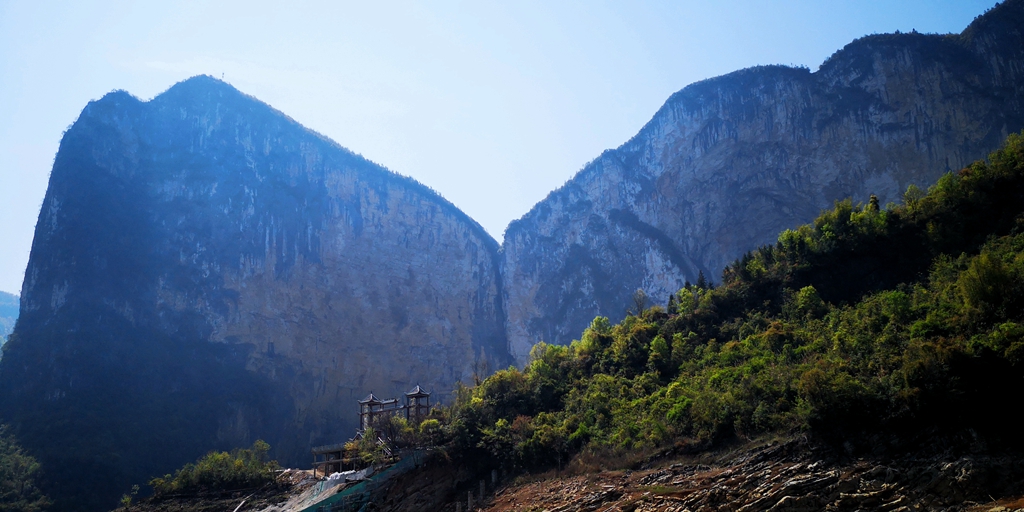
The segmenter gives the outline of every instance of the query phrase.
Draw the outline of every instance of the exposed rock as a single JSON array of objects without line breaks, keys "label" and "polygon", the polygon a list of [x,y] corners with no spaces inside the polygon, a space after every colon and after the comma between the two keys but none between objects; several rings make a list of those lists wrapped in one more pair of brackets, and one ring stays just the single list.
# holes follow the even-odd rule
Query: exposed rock
[{"label": "exposed rock", "polygon": [[275,110],[210,77],[195,77],[146,102],[119,91],[89,104],[62,140],[38,222],[22,294],[22,321],[0,369],[4,392],[3,418],[20,426],[19,437],[49,467],[87,468],[105,483],[61,491],[110,498],[119,490],[175,468],[211,449],[245,446],[262,437],[273,446],[272,456],[289,465],[308,464],[309,446],[345,440],[356,429],[356,401],[370,391],[394,397],[419,384],[441,399],[456,383],[510,364],[503,330],[497,244],[477,223],[428,188],[386,170],[305,129]]},{"label": "exposed rock", "polygon": [[[902,458],[881,463],[862,460],[844,461],[822,455],[801,441],[757,446],[736,452],[691,456],[688,464],[674,464],[666,468],[627,472],[608,471],[595,474],[560,477],[553,474],[529,483],[511,483],[498,490],[482,509],[489,511],[543,510],[565,512],[591,510],[590,505],[600,501],[600,510],[669,511],[730,511],[745,512],[762,511],[947,510],[951,511],[988,510],[1020,501],[1024,468],[1018,457],[973,455],[948,460],[940,456],[929,458]],[[994,482],[983,475],[999,473],[1006,481]],[[914,479],[911,474],[925,474],[928,479]],[[990,502],[991,496],[1004,497],[1000,502]],[[694,458],[708,463],[692,464]]]},{"label": "exposed rock", "polygon": [[781,231],[810,221],[822,210],[843,197],[865,202],[872,193],[884,204],[898,200],[908,185],[930,186],[945,171],[956,170],[996,149],[1007,135],[1024,127],[1024,1],[1009,0],[976,20],[960,35],[897,34],[869,36],[853,42],[827,60],[817,71],[779,66],[756,67],[694,84],[674,94],[632,141],[604,153],[507,229],[502,253],[510,350],[522,364],[536,341],[567,344],[599,314],[620,320],[636,288],[660,304],[700,272],[715,280],[726,265],[760,244],[773,243]]}]

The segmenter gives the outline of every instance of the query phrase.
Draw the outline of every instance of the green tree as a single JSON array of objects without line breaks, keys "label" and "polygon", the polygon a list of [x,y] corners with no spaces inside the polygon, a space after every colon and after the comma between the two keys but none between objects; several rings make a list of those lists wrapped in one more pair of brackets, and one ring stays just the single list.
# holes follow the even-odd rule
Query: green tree
[{"label": "green tree", "polygon": [[0,427],[0,511],[34,512],[44,510],[50,505],[50,500],[35,487],[34,476],[40,468],[40,464],[20,447],[6,425]]},{"label": "green tree", "polygon": [[211,452],[194,463],[189,463],[175,472],[173,477],[169,474],[161,478],[153,478],[149,483],[157,495],[175,492],[194,492],[208,490],[231,490],[258,487],[275,481],[278,464],[276,460],[266,461],[270,446],[262,440],[257,440],[249,449],[235,449],[231,452]]},{"label": "green tree", "polygon": [[360,457],[364,463],[375,466],[384,462],[387,458],[384,441],[381,439],[381,435],[371,427],[368,427],[363,433],[362,437],[355,443]]},{"label": "green tree", "polygon": [[140,489],[138,485],[133,485],[130,494],[123,494],[120,501],[125,510],[129,509],[134,499],[137,495]]},{"label": "green tree", "polygon": [[429,445],[433,446],[439,444],[442,432],[439,420],[433,418],[429,418],[420,423],[419,428],[419,432],[422,439]]},{"label": "green tree", "polygon": [[667,373],[671,363],[671,347],[662,335],[658,334],[651,342],[649,351],[648,368],[654,370],[664,373]]}]

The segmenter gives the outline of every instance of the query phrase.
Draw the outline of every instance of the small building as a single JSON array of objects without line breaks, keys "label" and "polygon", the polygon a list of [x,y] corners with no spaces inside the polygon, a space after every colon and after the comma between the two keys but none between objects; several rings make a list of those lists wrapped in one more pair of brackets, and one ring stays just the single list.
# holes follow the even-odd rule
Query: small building
[{"label": "small building", "polygon": [[336,472],[340,472],[344,470],[347,461],[344,457],[345,443],[328,445],[313,447],[312,452],[314,459],[313,463],[314,477],[317,475],[318,470],[321,471],[323,476],[326,476]]},{"label": "small building", "polygon": [[359,430],[364,431],[368,428],[377,424],[378,419],[385,416],[403,415],[407,421],[418,423],[429,414],[430,406],[430,393],[417,386],[405,394],[405,403],[401,404],[394,398],[383,400],[379,399],[371,392],[366,398],[358,401],[359,407]]},{"label": "small building", "polygon": [[[380,427],[383,419],[401,415],[410,423],[417,424],[427,417],[430,411],[430,394],[418,385],[405,394],[404,404],[393,398],[382,400],[371,393],[362,400],[358,400],[359,408],[359,427],[353,440],[363,439],[363,434],[369,427]],[[344,443],[312,447],[314,476],[321,471],[324,476],[347,469],[354,469],[360,462],[350,454],[346,454]],[[384,424],[385,428],[377,432],[378,440],[390,456],[390,448],[386,445],[391,442],[388,425]]]},{"label": "small building", "polygon": [[430,394],[417,385],[413,390],[405,393],[406,401],[405,411],[407,420],[411,422],[418,423],[424,419],[429,414],[430,406]]}]

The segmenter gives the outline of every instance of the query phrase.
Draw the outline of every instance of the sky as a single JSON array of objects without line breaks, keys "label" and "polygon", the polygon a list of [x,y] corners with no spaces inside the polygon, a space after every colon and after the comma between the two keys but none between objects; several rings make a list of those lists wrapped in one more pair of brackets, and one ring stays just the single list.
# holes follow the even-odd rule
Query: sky
[{"label": "sky", "polygon": [[803,65],[813,70],[849,41],[867,34],[914,30],[931,33],[959,32],[995,0],[761,0],[589,1],[555,0],[379,2],[319,1],[261,2],[163,1],[159,2],[0,0],[0,290],[19,294],[37,218],[61,136],[89,101],[121,88],[146,101],[180,81],[198,74],[210,74],[261,100],[364,157],[428,185],[471,216],[499,241],[507,224],[522,215],[606,149],[618,147],[639,131],[671,94],[696,81],[763,64]]}]

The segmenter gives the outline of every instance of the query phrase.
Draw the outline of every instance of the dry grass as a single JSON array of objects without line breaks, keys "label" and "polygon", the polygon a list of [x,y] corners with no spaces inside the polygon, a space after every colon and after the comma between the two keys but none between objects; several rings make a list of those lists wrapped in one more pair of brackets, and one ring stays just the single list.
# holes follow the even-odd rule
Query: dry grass
[{"label": "dry grass", "polygon": [[1007,498],[997,501],[997,505],[1004,507],[1010,510],[1020,509],[1024,509],[1024,495],[1019,497],[1011,498]]},{"label": "dry grass", "polygon": [[692,489],[685,489],[677,486],[655,485],[650,486],[644,486],[643,489],[656,495],[674,497],[684,497],[693,493]]},{"label": "dry grass", "polygon": [[566,472],[571,475],[579,475],[618,470],[635,469],[655,456],[666,453],[665,449],[652,448],[637,450],[631,450],[614,447],[589,447],[572,458],[566,468]]}]

